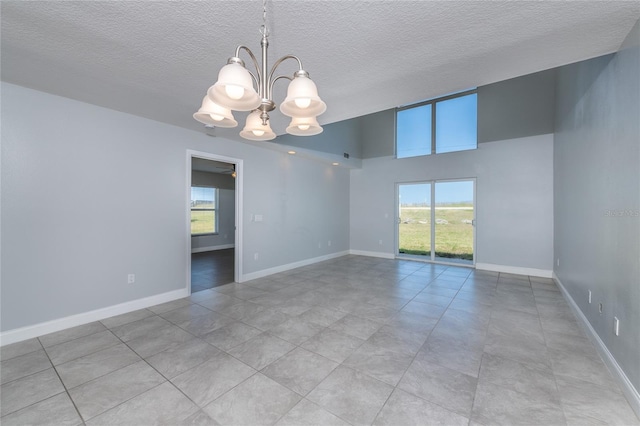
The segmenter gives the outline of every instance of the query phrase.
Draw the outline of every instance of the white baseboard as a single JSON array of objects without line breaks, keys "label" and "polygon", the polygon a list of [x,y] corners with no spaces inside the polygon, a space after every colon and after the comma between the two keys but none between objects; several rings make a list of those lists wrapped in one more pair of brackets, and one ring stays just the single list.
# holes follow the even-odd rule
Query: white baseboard
[{"label": "white baseboard", "polygon": [[585,332],[595,345],[603,361],[607,366],[613,377],[620,387],[625,395],[631,407],[639,418],[640,416],[640,394],[629,379],[599,336],[577,304],[563,285],[557,275],[553,271],[553,278],[560,289],[565,299],[571,308],[580,325],[582,326]]},{"label": "white baseboard", "polygon": [[240,282],[243,282],[264,277],[278,273],[320,262],[333,259],[347,255],[350,251],[343,251],[314,258],[306,259],[301,261],[262,270],[242,275]]},{"label": "white baseboard", "polygon": [[349,254],[356,255],[372,257],[388,259],[395,259],[395,255],[393,254],[381,252],[366,251],[358,250],[349,250]]},{"label": "white baseboard", "polygon": [[214,246],[202,247],[193,248],[191,249],[191,253],[198,253],[212,251],[234,248],[235,248],[235,244],[231,243],[233,244],[227,244]]},{"label": "white baseboard", "polygon": [[552,278],[553,271],[540,269],[520,267],[501,265],[485,263],[476,263],[475,268],[479,270],[484,270],[488,271],[531,276],[545,278]]},{"label": "white baseboard", "polygon": [[81,325],[141,309],[189,296],[189,291],[185,288],[176,290],[103,308],[41,323],[6,331],[0,333],[0,346],[3,346],[76,326]]}]

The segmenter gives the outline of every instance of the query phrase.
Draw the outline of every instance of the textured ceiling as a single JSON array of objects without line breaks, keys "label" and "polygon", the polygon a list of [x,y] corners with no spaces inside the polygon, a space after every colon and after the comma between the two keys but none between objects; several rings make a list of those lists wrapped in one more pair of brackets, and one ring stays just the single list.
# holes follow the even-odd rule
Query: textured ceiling
[{"label": "textured ceiling", "polygon": [[[640,15],[640,1],[584,2],[528,1],[519,2],[485,1],[267,1],[267,24],[271,32],[269,62],[285,54],[297,54],[318,86],[320,94],[329,107],[319,120],[323,125],[409,103],[542,70],[615,51]],[[2,77],[5,81],[200,131],[203,127],[192,118],[209,86],[217,80],[217,72],[239,43],[249,46],[258,56],[263,4],[258,1],[42,1],[1,1]],[[278,111],[273,113],[272,126],[277,133],[283,133],[287,122]],[[281,102],[286,91],[286,83],[277,82],[274,99]],[[216,129],[216,135],[235,137],[240,129]],[[281,73],[292,74],[296,64],[284,62]],[[245,114],[236,114],[236,119],[243,124]]]}]

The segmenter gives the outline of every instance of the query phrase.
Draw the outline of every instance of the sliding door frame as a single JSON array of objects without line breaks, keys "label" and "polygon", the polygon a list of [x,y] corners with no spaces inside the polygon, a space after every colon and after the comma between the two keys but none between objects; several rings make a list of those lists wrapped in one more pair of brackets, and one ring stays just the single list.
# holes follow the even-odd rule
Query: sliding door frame
[{"label": "sliding door frame", "polygon": [[[429,180],[395,182],[395,193],[396,215],[394,223],[395,247],[395,257],[399,259],[406,259],[431,263],[475,268],[477,255],[477,178],[473,177],[467,178],[439,179]],[[462,182],[469,181],[473,182],[473,217],[472,221],[473,233],[473,258],[472,263],[447,262],[446,260],[436,259],[435,254],[435,241],[436,237],[435,226],[435,215],[436,207],[435,203],[436,197],[436,184],[450,182]],[[413,184],[429,184],[431,188],[430,193],[431,197],[430,204],[430,227],[430,245],[431,251],[430,256],[424,256],[412,255],[400,253],[399,249],[400,201],[400,185],[410,185]]]}]

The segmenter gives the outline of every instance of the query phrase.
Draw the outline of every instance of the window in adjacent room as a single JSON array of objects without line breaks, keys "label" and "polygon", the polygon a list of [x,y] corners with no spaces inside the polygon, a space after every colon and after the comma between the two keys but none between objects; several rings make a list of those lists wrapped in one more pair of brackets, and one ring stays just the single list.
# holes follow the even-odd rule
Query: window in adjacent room
[{"label": "window in adjacent room", "polygon": [[197,235],[214,234],[218,232],[217,209],[218,211],[218,189],[211,187],[191,187],[191,236]]},{"label": "window in adjacent room", "polygon": [[396,114],[396,158],[403,158],[473,149],[477,149],[477,93],[475,89],[409,106],[398,108]]}]

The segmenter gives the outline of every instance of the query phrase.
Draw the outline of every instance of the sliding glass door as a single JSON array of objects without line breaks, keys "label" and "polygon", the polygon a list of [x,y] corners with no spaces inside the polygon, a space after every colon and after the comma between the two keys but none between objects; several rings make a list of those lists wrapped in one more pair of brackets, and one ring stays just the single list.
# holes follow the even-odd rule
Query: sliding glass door
[{"label": "sliding glass door", "polygon": [[434,254],[435,260],[442,261],[468,262],[473,264],[474,254],[474,181],[457,181],[435,182],[435,225],[435,235]]},{"label": "sliding glass door", "polygon": [[455,181],[434,181],[405,184],[398,184],[397,191],[398,203],[397,254],[403,256],[411,256],[433,261],[452,263],[474,264],[475,208],[475,180],[457,180]]},{"label": "sliding glass door", "polygon": [[403,254],[421,256],[431,256],[431,183],[421,183],[417,184],[404,184],[398,185],[398,253]]}]

